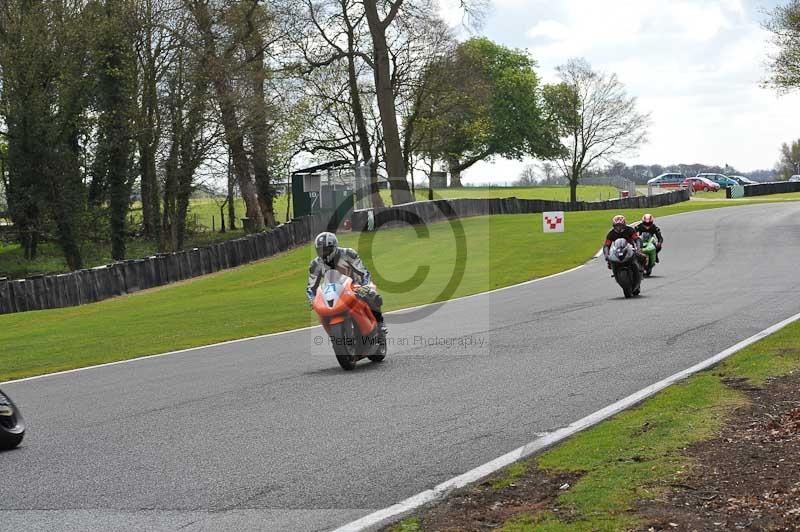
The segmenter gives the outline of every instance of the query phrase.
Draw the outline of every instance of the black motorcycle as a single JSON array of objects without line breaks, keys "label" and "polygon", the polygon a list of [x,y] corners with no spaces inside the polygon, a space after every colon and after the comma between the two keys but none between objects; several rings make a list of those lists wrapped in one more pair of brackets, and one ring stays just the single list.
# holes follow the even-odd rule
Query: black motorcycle
[{"label": "black motorcycle", "polygon": [[619,238],[613,242],[609,252],[608,259],[615,279],[623,291],[625,298],[630,298],[639,295],[642,278],[642,273],[639,261],[638,254],[632,245],[623,238]]},{"label": "black motorcycle", "polygon": [[25,432],[25,427],[23,418],[19,409],[9,397],[0,389],[0,450],[7,450],[17,447],[23,439]]}]

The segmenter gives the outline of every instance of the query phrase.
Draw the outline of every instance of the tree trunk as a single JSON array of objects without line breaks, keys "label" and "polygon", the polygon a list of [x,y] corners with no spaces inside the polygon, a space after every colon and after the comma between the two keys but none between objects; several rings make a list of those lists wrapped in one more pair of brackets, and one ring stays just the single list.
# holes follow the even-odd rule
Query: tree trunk
[{"label": "tree trunk", "polygon": [[577,178],[574,176],[570,178],[570,202],[572,203],[576,203],[577,201],[577,188],[578,182]]},{"label": "tree trunk", "polygon": [[186,3],[193,13],[203,39],[203,58],[209,80],[214,88],[220,111],[222,124],[225,132],[225,139],[230,148],[230,152],[236,178],[246,206],[246,214],[257,231],[264,227],[264,218],[259,205],[256,189],[250,174],[250,163],[244,145],[244,135],[238,121],[235,105],[237,98],[229,84],[229,75],[223,60],[216,51],[216,40],[212,28],[212,23],[207,4],[203,3]]},{"label": "tree trunk", "polygon": [[[406,203],[411,201],[411,196],[409,188],[399,132],[394,94],[394,89],[392,85],[390,60],[388,46],[386,39],[386,24],[391,22],[387,15],[387,20],[381,21],[377,9],[377,0],[364,0],[364,6],[373,44],[374,74],[377,98],[383,132],[388,177],[391,185],[392,200],[394,204]],[[403,0],[396,0],[394,4],[399,4]]]},{"label": "tree trunk", "polygon": [[162,242],[160,247],[161,251],[178,251],[177,215],[177,200],[179,184],[178,170],[179,160],[179,150],[178,143],[175,132],[175,124],[173,124],[173,132],[169,152],[165,162],[163,211]]},{"label": "tree trunk", "polygon": [[232,170],[232,161],[229,153],[228,168],[227,191],[227,196],[226,200],[228,208],[229,226],[229,230],[236,230],[235,195],[235,182]]},{"label": "tree trunk", "polygon": [[146,26],[144,48],[145,57],[142,66],[142,86],[138,145],[140,157],[139,163],[140,175],[143,224],[143,233],[145,237],[160,241],[161,214],[160,209],[160,195],[156,164],[156,154],[160,137],[158,126],[157,59],[152,49],[153,35],[153,12],[152,0],[147,0],[146,9]]},{"label": "tree trunk", "polygon": [[455,157],[449,156],[447,159],[450,176],[450,188],[459,188],[463,187],[461,180],[461,172],[460,163],[459,159]]},{"label": "tree trunk", "polygon": [[250,34],[247,47],[249,53],[251,86],[253,93],[251,111],[252,124],[250,129],[253,154],[252,158],[255,182],[258,190],[259,205],[266,224],[271,227],[276,225],[276,217],[274,211],[275,188],[272,182],[268,157],[269,151],[270,126],[268,122],[268,113],[265,88],[266,74],[264,61],[265,45],[262,35],[255,25],[253,18],[257,12],[254,8],[249,13],[247,21]]},{"label": "tree trunk", "polygon": [[[381,208],[385,206],[380,194],[378,183],[377,165],[373,158],[361,97],[355,63],[355,42],[354,29],[351,27],[347,12],[347,5],[343,1],[342,6],[343,14],[348,25],[348,79],[349,93],[358,139],[361,157],[365,164],[369,164],[370,177],[369,192],[371,199],[371,205],[375,208]],[[363,194],[363,190],[358,193]]]}]

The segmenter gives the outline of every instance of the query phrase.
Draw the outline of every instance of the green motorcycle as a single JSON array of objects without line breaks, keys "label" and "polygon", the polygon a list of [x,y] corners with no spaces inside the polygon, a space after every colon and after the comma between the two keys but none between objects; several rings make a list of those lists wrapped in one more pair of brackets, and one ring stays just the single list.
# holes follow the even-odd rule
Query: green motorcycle
[{"label": "green motorcycle", "polygon": [[645,232],[640,235],[641,243],[641,251],[646,255],[648,260],[644,272],[644,277],[649,277],[656,263],[657,253],[657,240],[654,234]]}]

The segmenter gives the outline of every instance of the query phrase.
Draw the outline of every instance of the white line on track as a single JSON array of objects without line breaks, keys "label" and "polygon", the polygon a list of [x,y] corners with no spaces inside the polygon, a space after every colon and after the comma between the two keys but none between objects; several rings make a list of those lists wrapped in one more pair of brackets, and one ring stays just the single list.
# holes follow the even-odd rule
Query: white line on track
[{"label": "white line on track", "polygon": [[444,498],[449,492],[480,480],[505,467],[557,443],[618,413],[638,403],[671,385],[712,366],[750,345],[800,319],[800,314],[796,314],[687,369],[679,372],[628,396],[563,428],[546,434],[525,445],[465,473],[444,482],[431,489],[424,491],[387,508],[382,509],[336,529],[332,532],[359,532],[374,529],[398,520],[403,516],[425,505]]}]

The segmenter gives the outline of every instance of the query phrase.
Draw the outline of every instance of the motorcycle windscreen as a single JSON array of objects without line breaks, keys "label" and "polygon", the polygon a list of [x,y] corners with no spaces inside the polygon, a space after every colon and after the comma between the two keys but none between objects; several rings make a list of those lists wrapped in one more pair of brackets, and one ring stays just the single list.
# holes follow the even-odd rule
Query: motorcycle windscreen
[{"label": "motorcycle windscreen", "polygon": [[349,278],[336,270],[330,270],[324,274],[323,280],[319,288],[322,293],[323,298],[330,308],[331,307],[335,306],[341,296],[346,280]]},{"label": "motorcycle windscreen", "polygon": [[633,255],[633,248],[623,237],[614,241],[609,251],[609,261],[621,263],[628,261]]}]

